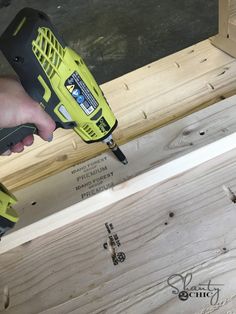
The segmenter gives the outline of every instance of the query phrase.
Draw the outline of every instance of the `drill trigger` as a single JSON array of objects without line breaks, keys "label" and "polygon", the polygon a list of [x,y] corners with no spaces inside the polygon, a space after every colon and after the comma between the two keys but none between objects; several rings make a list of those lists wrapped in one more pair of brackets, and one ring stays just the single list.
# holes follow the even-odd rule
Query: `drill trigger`
[{"label": "drill trigger", "polygon": [[72,129],[76,127],[77,127],[77,123],[75,121],[65,122],[60,121],[56,121],[56,128],[71,129]]}]

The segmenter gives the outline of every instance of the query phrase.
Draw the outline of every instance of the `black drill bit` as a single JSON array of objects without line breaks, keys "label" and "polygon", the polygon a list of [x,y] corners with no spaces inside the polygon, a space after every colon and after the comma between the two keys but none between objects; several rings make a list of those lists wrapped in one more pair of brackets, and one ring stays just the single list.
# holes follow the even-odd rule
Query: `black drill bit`
[{"label": "black drill bit", "polygon": [[106,142],[106,143],[111,150],[120,162],[121,162],[125,165],[128,164],[128,161],[123,153],[118,146],[114,141],[112,138],[110,140]]}]

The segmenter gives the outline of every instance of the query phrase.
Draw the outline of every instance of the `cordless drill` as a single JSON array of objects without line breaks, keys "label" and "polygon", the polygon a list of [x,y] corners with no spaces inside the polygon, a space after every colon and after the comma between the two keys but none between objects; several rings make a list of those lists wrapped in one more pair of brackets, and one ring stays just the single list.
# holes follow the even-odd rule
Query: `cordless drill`
[{"label": "cordless drill", "polygon": [[[7,28],[0,38],[0,48],[8,61],[11,65],[19,77],[24,88],[31,97],[40,104],[56,123],[56,127],[61,127],[67,129],[72,129],[87,143],[102,141],[107,144],[116,156],[123,164],[127,164],[127,159],[113,140],[112,133],[117,125],[117,121],[108,104],[106,98],[82,59],[78,54],[67,46],[51,23],[47,15],[40,11],[29,8],[23,8],[16,16]],[[6,151],[23,139],[28,135],[37,133],[37,129],[35,125],[31,124],[26,124],[11,128],[0,129],[0,154]]]},{"label": "cordless drill", "polygon": [[[27,93],[44,108],[44,109],[52,118],[56,122],[56,126],[68,129],[72,129],[87,143],[102,141],[107,144],[115,155],[123,164],[127,164],[127,159],[112,138],[112,133],[117,125],[117,121],[106,100],[103,93],[82,59],[79,55],[67,46],[56,30],[52,25],[47,15],[40,11],[29,8],[23,8],[16,16],[7,28],[0,38],[0,48],[8,61],[11,65],[19,77],[22,84]],[[18,217],[12,206],[16,203],[16,199],[4,186],[0,184],[0,237],[18,221]],[[35,125],[31,124],[25,124],[12,128],[8,128],[0,129],[0,155],[6,151],[29,135],[38,133]]]}]

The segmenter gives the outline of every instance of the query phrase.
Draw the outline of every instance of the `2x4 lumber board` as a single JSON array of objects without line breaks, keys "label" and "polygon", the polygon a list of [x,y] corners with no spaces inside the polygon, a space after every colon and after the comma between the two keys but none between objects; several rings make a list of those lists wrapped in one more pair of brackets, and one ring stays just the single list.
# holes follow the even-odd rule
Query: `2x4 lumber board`
[{"label": "2x4 lumber board", "polygon": [[236,15],[236,1],[234,0],[219,0],[219,35],[226,38],[231,38],[232,40],[236,40],[236,38],[233,33],[232,35],[230,29],[230,24],[233,23],[234,23]]},{"label": "2x4 lumber board", "polygon": [[16,196],[19,201],[16,207],[21,219],[14,230],[5,236],[0,243],[0,252],[2,253],[53,230],[79,219],[85,219],[88,215],[149,187],[154,184],[160,183],[230,150],[236,147],[236,112],[235,108],[236,95],[219,103],[185,117],[154,132],[128,143],[122,148],[129,157],[129,163],[126,167],[107,155],[103,155],[83,164],[53,176],[17,192]]},{"label": "2x4 lumber board", "polygon": [[231,0],[220,0],[218,1],[219,7],[219,34],[224,37],[227,37],[228,33],[228,24],[230,13],[230,6]]},{"label": "2x4 lumber board", "polygon": [[[151,313],[166,314],[205,314],[214,313],[219,314],[234,313],[236,306],[236,272],[235,268],[236,256],[236,206],[224,192],[223,185],[236,192],[236,149],[162,183],[154,185],[90,215],[86,218],[44,236],[4,254],[0,255],[0,293],[5,292],[5,306],[9,303],[8,309],[4,311],[4,303],[0,303],[0,313],[19,314],[89,314],[108,313],[147,314]],[[176,273],[185,276],[188,273],[192,274],[192,279],[187,288],[210,283],[211,290],[220,288],[219,299],[213,298],[211,304],[212,290],[209,297],[192,297],[183,303],[167,283],[168,278]],[[126,253],[126,259],[114,266],[109,251],[102,246],[107,242],[108,234],[104,223],[113,224],[112,236],[118,235],[120,243],[119,252]],[[183,291],[183,282],[177,277],[174,284]]]},{"label": "2x4 lumber board", "polygon": [[236,0],[219,0],[219,33],[215,36],[211,38],[212,44],[234,57],[236,57]]},{"label": "2x4 lumber board", "polygon": [[[236,60],[211,45],[208,39],[193,46],[150,64],[103,85],[102,88],[119,122],[119,128],[114,132],[114,136],[118,143],[124,143],[130,140],[188,114],[198,109],[218,101],[229,94],[235,93],[236,85]],[[82,142],[73,131],[57,130],[55,134],[55,140],[51,143],[44,143],[40,140],[36,140],[36,143],[22,154],[9,157],[0,157],[0,181],[13,191],[38,180],[46,177],[99,154],[104,151],[105,147],[102,143],[88,145]]]}]

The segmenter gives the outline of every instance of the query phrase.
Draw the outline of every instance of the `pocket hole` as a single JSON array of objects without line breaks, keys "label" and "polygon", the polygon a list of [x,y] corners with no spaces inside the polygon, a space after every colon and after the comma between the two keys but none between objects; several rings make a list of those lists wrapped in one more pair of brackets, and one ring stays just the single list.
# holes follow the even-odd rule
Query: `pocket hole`
[{"label": "pocket hole", "polygon": [[235,193],[231,190],[232,189],[226,186],[224,184],[223,187],[222,187],[225,193],[230,200],[234,203],[236,203],[236,197]]}]

